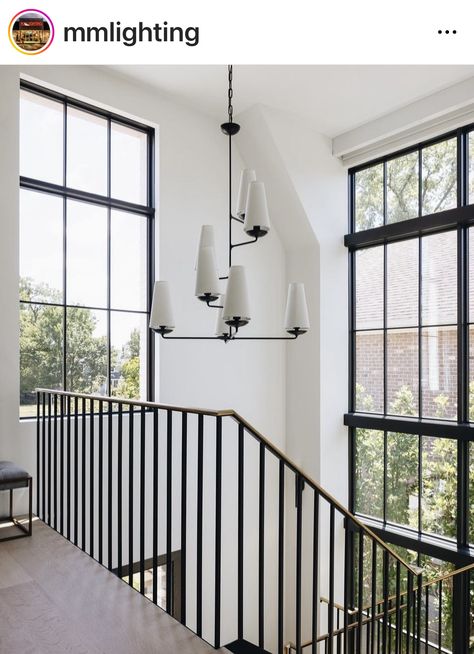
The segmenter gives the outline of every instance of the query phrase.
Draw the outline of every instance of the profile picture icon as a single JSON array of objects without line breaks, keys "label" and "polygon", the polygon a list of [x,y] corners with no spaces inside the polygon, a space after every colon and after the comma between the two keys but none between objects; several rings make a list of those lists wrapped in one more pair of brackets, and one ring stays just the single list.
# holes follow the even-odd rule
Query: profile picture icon
[{"label": "profile picture icon", "polygon": [[26,9],[16,14],[12,19],[9,26],[9,35],[10,41],[15,48],[24,54],[33,55],[39,54],[48,49],[54,38],[54,26],[48,15],[41,11],[36,9]]}]

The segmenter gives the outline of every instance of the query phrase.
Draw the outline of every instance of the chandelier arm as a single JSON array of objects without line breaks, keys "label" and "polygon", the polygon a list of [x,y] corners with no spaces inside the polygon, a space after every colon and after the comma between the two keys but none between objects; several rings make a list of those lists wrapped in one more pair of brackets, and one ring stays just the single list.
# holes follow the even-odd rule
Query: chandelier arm
[{"label": "chandelier arm", "polygon": [[237,340],[295,340],[299,336],[294,334],[286,337],[264,336],[255,336],[241,337],[233,335],[222,338],[215,336],[171,336],[163,334],[160,334],[163,339],[168,340],[220,340],[226,342],[232,340],[232,341]]},{"label": "chandelier arm", "polygon": [[253,336],[243,337],[235,337],[231,340],[294,340],[299,337],[298,336],[293,334],[293,335],[285,337],[284,336],[280,337],[268,337],[264,336],[258,337],[259,336],[251,337]]},{"label": "chandelier arm", "polygon": [[209,300],[207,300],[206,303],[208,307],[218,309],[222,309],[224,308],[223,305],[219,305],[211,304],[211,301]]},{"label": "chandelier arm", "polygon": [[248,245],[257,242],[258,238],[259,237],[255,237],[251,240],[234,244],[231,244],[231,249],[242,246]]},{"label": "chandelier arm", "polygon": [[169,336],[164,334],[160,334],[163,339],[168,340],[221,340],[217,338],[219,337],[213,336]]}]

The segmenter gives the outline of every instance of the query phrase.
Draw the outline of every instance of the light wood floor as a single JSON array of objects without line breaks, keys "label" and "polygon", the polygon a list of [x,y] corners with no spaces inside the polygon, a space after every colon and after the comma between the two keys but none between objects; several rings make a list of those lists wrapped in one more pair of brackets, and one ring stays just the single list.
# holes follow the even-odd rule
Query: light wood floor
[{"label": "light wood floor", "polygon": [[34,521],[32,537],[0,543],[0,654],[150,654],[157,653],[204,654],[216,651],[185,628],[40,521]]}]

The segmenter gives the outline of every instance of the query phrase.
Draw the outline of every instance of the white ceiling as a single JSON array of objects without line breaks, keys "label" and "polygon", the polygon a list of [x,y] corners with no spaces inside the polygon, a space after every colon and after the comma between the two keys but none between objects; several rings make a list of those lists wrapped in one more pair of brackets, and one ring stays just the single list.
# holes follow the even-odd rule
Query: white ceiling
[{"label": "white ceiling", "polygon": [[[234,66],[234,105],[236,114],[256,104],[263,104],[292,114],[308,122],[317,131],[332,137],[359,126],[474,75],[474,66],[439,65],[435,66],[335,66],[256,66]],[[155,88],[178,102],[189,104],[223,122],[226,116],[226,100],[227,70],[225,66],[122,65],[110,67],[118,73]]]}]

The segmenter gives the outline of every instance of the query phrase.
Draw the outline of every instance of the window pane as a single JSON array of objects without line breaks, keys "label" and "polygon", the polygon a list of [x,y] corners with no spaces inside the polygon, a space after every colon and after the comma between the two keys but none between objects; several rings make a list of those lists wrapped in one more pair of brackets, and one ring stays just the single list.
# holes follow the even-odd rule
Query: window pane
[{"label": "window pane", "polygon": [[[468,262],[469,270],[468,286],[469,296],[469,322],[474,323],[474,228],[470,228],[468,233],[469,243],[469,264]],[[473,199],[474,202],[474,196]]]},{"label": "window pane", "polygon": [[80,202],[68,201],[67,210],[67,303],[96,307],[107,307],[107,212],[106,208]]},{"label": "window pane", "polygon": [[21,91],[20,98],[20,175],[56,184],[63,184],[63,104],[26,91]]},{"label": "window pane", "polygon": [[67,338],[66,357],[66,380],[67,390],[77,392],[106,394],[107,390],[108,343],[107,338],[107,311],[95,311],[79,307],[67,309],[67,319],[66,334]]},{"label": "window pane", "polygon": [[422,238],[422,324],[427,325],[455,324],[457,320],[457,237],[456,232],[451,231]]},{"label": "window pane", "polygon": [[382,431],[362,429],[355,429],[355,509],[357,513],[375,517],[383,518],[383,456],[381,456],[384,447]]},{"label": "window pane", "polygon": [[413,416],[418,415],[418,330],[410,330],[388,330],[387,335],[387,413],[394,415],[402,415]]},{"label": "window pane", "polygon": [[386,519],[397,524],[409,526],[414,528],[418,528],[418,451],[419,443],[418,436],[401,433],[387,433],[387,462],[386,493],[387,500]]},{"label": "window pane", "polygon": [[67,186],[77,189],[107,196],[107,120],[83,111],[68,107],[67,118]]},{"label": "window pane", "polygon": [[356,332],[356,411],[366,412],[383,413],[383,332],[379,331]]},{"label": "window pane", "polygon": [[147,134],[112,122],[111,129],[111,197],[142,205],[147,204]]},{"label": "window pane", "polygon": [[393,223],[417,217],[419,213],[419,191],[418,182],[419,178],[418,153],[416,152],[391,160],[387,162],[387,223]]},{"label": "window pane", "polygon": [[383,328],[383,247],[375,247],[360,250],[356,252],[356,328],[359,329]]},{"label": "window pane", "polygon": [[423,436],[422,441],[422,531],[452,538],[456,538],[457,470],[457,444],[455,440]]},{"label": "window pane", "polygon": [[418,295],[419,278],[418,280],[419,246],[418,238],[387,245],[387,327],[406,327],[418,325],[419,318]]},{"label": "window pane", "polygon": [[63,369],[63,309],[59,307],[20,303],[20,415],[24,417],[36,415],[36,399],[34,391],[38,387],[54,389],[62,389]]},{"label": "window pane", "polygon": [[57,303],[62,302],[63,296],[63,200],[59,198],[40,193],[23,190],[20,193],[20,298],[24,300]]},{"label": "window pane", "polygon": [[112,349],[111,392],[113,396],[129,398],[145,398],[146,394],[147,326],[147,316],[133,313],[111,312],[111,345]]},{"label": "window pane", "polygon": [[474,203],[474,131],[469,134],[468,148],[469,152],[469,203]]},{"label": "window pane", "polygon": [[469,445],[469,542],[474,545],[474,442],[470,442]]},{"label": "window pane", "polygon": [[383,165],[378,165],[359,172],[355,174],[355,222],[356,231],[360,231],[380,226],[383,224]]},{"label": "window pane", "polygon": [[474,422],[474,326],[470,326],[469,329],[469,419]]},{"label": "window pane", "polygon": [[147,307],[147,218],[128,213],[116,211],[111,211],[111,304],[113,309],[142,310],[146,311]]},{"label": "window pane", "polygon": [[457,413],[457,327],[448,327],[446,328],[433,328],[423,329],[421,333],[422,343],[422,412],[424,417],[455,420]]},{"label": "window pane", "polygon": [[429,214],[457,207],[457,146],[456,139],[450,139],[422,149],[422,215]]}]

